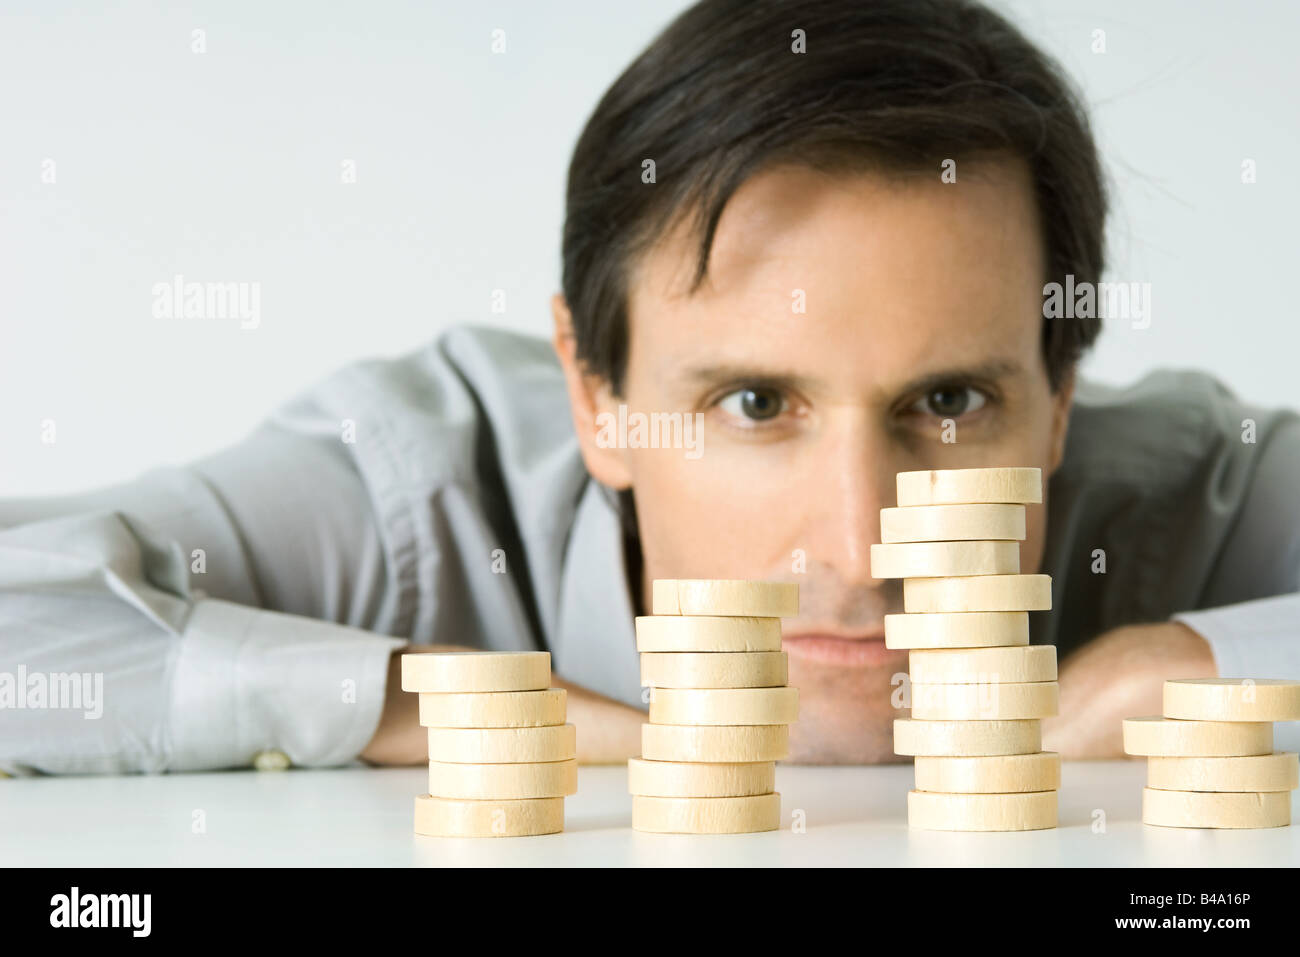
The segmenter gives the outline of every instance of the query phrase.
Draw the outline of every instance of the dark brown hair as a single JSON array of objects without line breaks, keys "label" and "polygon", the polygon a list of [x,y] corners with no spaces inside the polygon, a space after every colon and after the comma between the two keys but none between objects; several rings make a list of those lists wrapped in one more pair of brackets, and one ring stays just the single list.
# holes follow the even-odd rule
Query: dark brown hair
[{"label": "dark brown hair", "polygon": [[[676,219],[689,213],[699,242],[695,287],[705,278],[713,237],[724,207],[741,183],[764,167],[790,162],[835,170],[939,171],[942,160],[1004,155],[1025,159],[1032,173],[1047,262],[1047,281],[1099,282],[1103,269],[1106,196],[1086,113],[1060,68],[999,15],[973,0],[702,0],[681,14],[623,73],[602,97],[577,142],[569,170],[563,243],[563,291],[573,316],[577,356],[586,371],[602,376],[620,395],[628,352],[628,276],[631,265]],[[1100,319],[1043,319],[1042,346],[1050,382],[1057,388],[1100,331]],[[654,159],[657,183],[642,183],[642,162]],[[792,52],[795,30],[804,31],[807,53]]]}]

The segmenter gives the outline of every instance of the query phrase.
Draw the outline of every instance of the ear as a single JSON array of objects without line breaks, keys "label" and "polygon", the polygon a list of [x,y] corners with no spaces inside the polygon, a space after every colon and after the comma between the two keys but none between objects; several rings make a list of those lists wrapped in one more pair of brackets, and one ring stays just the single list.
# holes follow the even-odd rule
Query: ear
[{"label": "ear", "polygon": [[631,487],[631,476],[622,450],[616,447],[606,447],[596,441],[602,430],[597,418],[603,413],[617,416],[615,403],[607,382],[600,377],[585,372],[576,358],[576,341],[573,333],[571,312],[562,293],[556,293],[551,300],[554,328],[553,345],[565,377],[571,412],[583,459],[588,471],[597,481],[618,491]]},{"label": "ear", "polygon": [[1068,429],[1069,418],[1075,386],[1075,370],[1073,366],[1066,374],[1059,388],[1052,396],[1052,414],[1050,464],[1049,474],[1056,471],[1063,459]]}]

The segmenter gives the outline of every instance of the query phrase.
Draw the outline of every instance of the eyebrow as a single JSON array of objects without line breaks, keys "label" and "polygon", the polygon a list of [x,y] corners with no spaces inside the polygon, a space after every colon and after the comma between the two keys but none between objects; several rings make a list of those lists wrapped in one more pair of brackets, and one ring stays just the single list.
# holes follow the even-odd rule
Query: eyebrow
[{"label": "eyebrow", "polygon": [[1025,368],[1019,360],[1006,358],[999,358],[969,366],[958,366],[922,375],[906,383],[898,392],[903,393],[928,391],[937,387],[954,382],[982,381],[989,382],[1015,378],[1025,375]]},{"label": "eyebrow", "polygon": [[[671,379],[684,385],[706,386],[732,382],[742,382],[771,387],[807,390],[818,381],[810,376],[779,372],[750,365],[725,363],[682,368],[673,373]],[[892,390],[895,395],[926,391],[955,382],[990,382],[1020,377],[1026,372],[1023,364],[1017,359],[997,358],[972,365],[951,367],[923,374]]]},{"label": "eyebrow", "polygon": [[776,372],[758,367],[740,364],[715,364],[706,366],[688,367],[674,371],[669,378],[686,386],[696,385],[703,386],[720,384],[726,382],[744,382],[767,386],[783,386],[797,389],[807,387],[816,381],[810,377],[795,374]]}]

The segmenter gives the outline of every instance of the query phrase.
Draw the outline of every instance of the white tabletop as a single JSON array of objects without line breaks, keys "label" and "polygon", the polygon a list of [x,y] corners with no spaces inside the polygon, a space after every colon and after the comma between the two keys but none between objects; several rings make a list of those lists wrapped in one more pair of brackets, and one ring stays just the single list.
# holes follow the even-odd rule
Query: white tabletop
[{"label": "white tabletop", "polygon": [[[0,863],[7,865],[93,866],[258,865],[303,866],[658,866],[662,865],[817,866],[1294,866],[1300,864],[1300,827],[1230,831],[1169,829],[1141,825],[1139,816],[1146,761],[1067,762],[1063,767],[1059,828],[1035,832],[980,834],[908,830],[905,795],[912,783],[911,765],[837,768],[778,766],[777,785],[782,794],[783,830],[749,835],[692,836],[643,834],[631,830],[625,767],[581,767],[578,793],[566,800],[566,830],[562,834],[516,839],[436,839],[412,833],[413,797],[427,789],[427,771],[421,768],[257,771],[147,776],[21,778],[0,781]],[[806,827],[792,827],[797,815]]]}]

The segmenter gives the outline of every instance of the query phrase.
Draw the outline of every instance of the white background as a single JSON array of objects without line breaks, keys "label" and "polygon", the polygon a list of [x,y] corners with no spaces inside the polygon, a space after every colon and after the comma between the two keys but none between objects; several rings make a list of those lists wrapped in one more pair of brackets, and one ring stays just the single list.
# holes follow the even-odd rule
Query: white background
[{"label": "white background", "polygon": [[[585,0],[539,2],[123,4],[95,13],[57,2],[0,0],[0,494],[45,494],[124,480],[155,464],[179,463],[238,440],[278,403],[337,366],[362,356],[396,354],[418,346],[452,323],[483,322],[547,335],[549,295],[558,287],[564,177],[573,142],[604,88],[685,2]],[[1300,96],[1294,45],[1300,33],[1300,5],[1287,0],[1213,3],[1182,0],[1020,0],[999,5],[1067,67],[1086,93],[1114,189],[1110,278],[1152,283],[1152,323],[1145,331],[1111,321],[1083,372],[1104,381],[1126,383],[1152,367],[1206,367],[1250,400],[1295,406],[1292,387],[1300,346],[1292,297],[1300,190],[1292,165],[1300,154]],[[260,282],[262,319],[255,331],[231,321],[154,319],[151,287],[180,273],[189,280]],[[1245,157],[1257,161],[1258,183],[1240,182]],[[340,184],[343,160],[356,161],[357,183]],[[207,53],[190,52],[194,29],[206,30]],[[506,313],[491,313],[492,290],[506,290]],[[41,424],[56,421],[57,442],[41,443]],[[490,52],[496,28],[506,30],[506,53]],[[1096,28],[1106,31],[1106,53],[1090,52]],[[44,161],[55,161],[56,183],[40,181]]]}]

